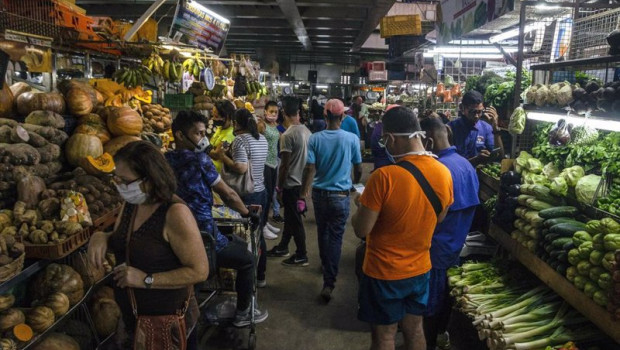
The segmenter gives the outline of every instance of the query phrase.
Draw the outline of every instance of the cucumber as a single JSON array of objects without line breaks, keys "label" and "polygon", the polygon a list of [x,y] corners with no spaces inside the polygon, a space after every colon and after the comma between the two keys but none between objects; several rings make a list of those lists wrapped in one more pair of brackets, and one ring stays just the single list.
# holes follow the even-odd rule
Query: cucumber
[{"label": "cucumber", "polygon": [[574,223],[578,224],[581,223],[573,218],[563,217],[560,217],[556,218],[548,219],[544,221],[544,225],[547,227],[551,227],[557,224],[562,223]]},{"label": "cucumber", "polygon": [[567,237],[572,238],[573,234],[578,231],[585,230],[585,224],[581,223],[578,224],[574,223],[560,223],[551,227],[549,230],[550,233],[554,233],[562,235],[563,237]]},{"label": "cucumber", "polygon": [[539,212],[539,216],[545,219],[548,219],[564,217],[573,217],[579,213],[578,209],[574,207],[570,206],[562,206],[558,207],[554,207],[546,209],[541,209]]},{"label": "cucumber", "polygon": [[527,201],[527,206],[532,209],[536,211],[541,211],[547,209],[551,209],[555,207],[551,204],[541,201],[537,199],[530,199],[528,200]]},{"label": "cucumber", "polygon": [[561,237],[552,241],[551,243],[555,250],[556,249],[562,249],[564,245],[570,243],[572,244],[572,238],[570,237]]},{"label": "cucumber", "polygon": [[556,239],[563,237],[561,234],[552,233],[548,233],[548,234],[544,236],[544,240],[547,242],[551,242],[555,240]]}]

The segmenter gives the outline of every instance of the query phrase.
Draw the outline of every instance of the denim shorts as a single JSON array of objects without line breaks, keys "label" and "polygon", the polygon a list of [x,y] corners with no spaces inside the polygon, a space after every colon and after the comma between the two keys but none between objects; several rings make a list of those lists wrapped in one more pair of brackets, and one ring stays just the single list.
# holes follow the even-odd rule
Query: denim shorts
[{"label": "denim shorts", "polygon": [[425,313],[429,290],[429,271],[427,273],[406,279],[398,280],[380,280],[372,278],[365,274],[361,277],[358,299],[358,319],[371,324],[382,325],[389,325],[394,324],[402,320],[405,314],[409,314],[421,316]]}]

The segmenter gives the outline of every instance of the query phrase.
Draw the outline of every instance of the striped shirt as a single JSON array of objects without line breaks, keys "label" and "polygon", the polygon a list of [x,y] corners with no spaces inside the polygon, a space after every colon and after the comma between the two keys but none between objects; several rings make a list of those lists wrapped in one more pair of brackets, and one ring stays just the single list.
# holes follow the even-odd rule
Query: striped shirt
[{"label": "striped shirt", "polygon": [[268,143],[266,138],[261,134],[258,140],[248,133],[237,135],[232,145],[232,149],[233,161],[236,163],[248,163],[248,159],[250,160],[252,173],[251,174],[255,192],[260,192],[265,189],[264,180],[264,168],[268,153]]}]

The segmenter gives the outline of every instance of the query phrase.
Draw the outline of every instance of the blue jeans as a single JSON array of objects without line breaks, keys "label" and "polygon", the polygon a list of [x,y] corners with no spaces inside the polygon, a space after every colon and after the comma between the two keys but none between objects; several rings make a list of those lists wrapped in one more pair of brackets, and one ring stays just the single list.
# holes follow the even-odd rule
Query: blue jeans
[{"label": "blue jeans", "polygon": [[345,226],[349,215],[350,207],[349,195],[340,193],[313,189],[312,196],[317,226],[318,245],[323,271],[324,287],[328,286],[333,288],[337,277],[341,252],[343,236],[345,231]]},{"label": "blue jeans", "polygon": [[[265,225],[264,217],[262,214],[260,217],[259,232],[257,232],[260,238],[259,243],[259,247],[260,253],[258,262],[257,267],[257,280],[265,280],[266,270],[266,253],[267,249],[265,240],[262,234],[262,230]],[[262,210],[269,210],[266,208],[267,196],[267,190],[262,191],[253,193],[247,195],[242,198],[243,202],[247,205],[260,205]]]}]

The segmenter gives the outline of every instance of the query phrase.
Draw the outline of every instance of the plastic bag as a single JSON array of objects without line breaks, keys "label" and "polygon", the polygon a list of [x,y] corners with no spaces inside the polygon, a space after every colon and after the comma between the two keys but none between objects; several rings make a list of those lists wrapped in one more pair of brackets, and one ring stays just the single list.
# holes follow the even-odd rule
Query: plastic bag
[{"label": "plastic bag", "polygon": [[518,135],[522,134],[525,128],[526,121],[527,117],[525,110],[521,107],[517,107],[513,112],[510,118],[509,127],[509,131],[514,134]]},{"label": "plastic bag", "polygon": [[75,222],[79,223],[83,226],[92,226],[92,221],[85,198],[80,192],[71,191],[61,202],[61,221]]},{"label": "plastic bag", "polygon": [[571,141],[570,130],[569,126],[564,119],[560,119],[556,124],[549,134],[549,143],[554,146],[562,146],[567,144]]}]

